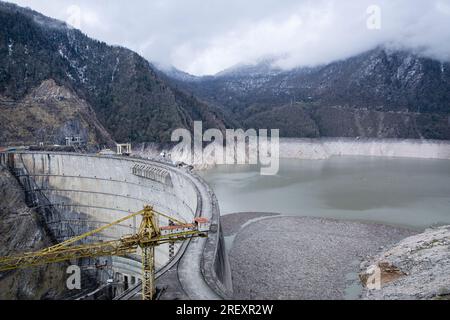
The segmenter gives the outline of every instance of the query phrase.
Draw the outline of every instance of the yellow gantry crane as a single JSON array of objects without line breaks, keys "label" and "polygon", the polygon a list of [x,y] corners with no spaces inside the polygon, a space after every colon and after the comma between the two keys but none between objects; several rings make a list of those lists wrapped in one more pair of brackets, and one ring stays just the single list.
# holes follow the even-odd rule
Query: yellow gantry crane
[{"label": "yellow gantry crane", "polygon": [[[150,206],[145,206],[143,210],[137,212],[111,223],[94,230],[67,240],[59,244],[36,252],[26,253],[16,256],[0,257],[0,271],[5,271],[24,268],[75,259],[84,258],[90,258],[112,256],[123,256],[137,252],[139,247],[142,251],[142,300],[152,300],[156,294],[155,279],[155,247],[165,243],[171,243],[179,241],[184,241],[196,237],[206,237],[209,229],[208,219],[202,218],[197,218],[193,224],[186,224],[166,215],[156,211]],[[117,240],[79,245],[74,245],[78,242],[88,237],[101,232],[137,216],[142,216],[142,220],[138,232],[133,235],[125,236]],[[162,216],[177,224],[176,225],[159,228],[159,216]]]}]

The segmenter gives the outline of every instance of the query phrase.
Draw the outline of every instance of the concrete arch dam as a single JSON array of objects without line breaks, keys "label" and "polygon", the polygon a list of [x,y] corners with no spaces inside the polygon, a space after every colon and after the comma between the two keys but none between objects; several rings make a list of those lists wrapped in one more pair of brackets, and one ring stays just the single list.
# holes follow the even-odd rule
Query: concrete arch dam
[{"label": "concrete arch dam", "polygon": [[[0,163],[10,168],[20,180],[26,191],[28,200],[38,211],[56,243],[119,219],[134,212],[141,211],[144,205],[152,205],[156,210],[174,218],[190,222],[196,217],[207,217],[211,223],[211,231],[208,238],[195,239],[172,245],[167,244],[157,247],[155,252],[158,287],[164,288],[161,299],[222,299],[230,297],[232,292],[231,275],[220,225],[220,211],[215,195],[204,181],[194,174],[167,164],[142,159],[62,153],[35,152],[0,153]],[[108,257],[114,277],[126,282],[125,290],[116,298],[123,299],[139,299],[141,271],[140,256]],[[109,229],[97,236],[96,241],[117,239],[124,235],[134,234],[140,223],[140,216]],[[168,225],[169,221],[161,216],[160,225]]]}]

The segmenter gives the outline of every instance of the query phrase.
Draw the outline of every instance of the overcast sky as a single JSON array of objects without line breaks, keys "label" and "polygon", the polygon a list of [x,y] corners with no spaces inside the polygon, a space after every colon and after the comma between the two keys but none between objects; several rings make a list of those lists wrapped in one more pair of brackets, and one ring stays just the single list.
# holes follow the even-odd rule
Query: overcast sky
[{"label": "overcast sky", "polygon": [[419,51],[424,55],[450,62],[450,0],[236,0],[22,0],[9,0],[20,5],[29,7],[46,15],[71,23],[90,36],[108,43],[122,45],[138,52],[152,62],[167,66],[172,65],[181,70],[197,75],[213,74],[240,63],[249,64],[268,57],[276,58],[274,64],[283,68],[318,65],[349,57],[383,44]]}]

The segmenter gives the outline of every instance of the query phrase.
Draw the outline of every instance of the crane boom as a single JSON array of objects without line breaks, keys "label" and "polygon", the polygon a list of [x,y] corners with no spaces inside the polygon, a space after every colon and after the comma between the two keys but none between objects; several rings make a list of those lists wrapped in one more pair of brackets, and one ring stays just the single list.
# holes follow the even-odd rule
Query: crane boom
[{"label": "crane boom", "polygon": [[[20,255],[4,257],[0,257],[0,271],[6,271],[25,268],[47,264],[61,262],[74,259],[113,256],[124,256],[129,254],[136,253],[138,248],[142,248],[142,297],[145,301],[153,299],[155,292],[155,262],[154,257],[155,247],[164,243],[170,243],[187,240],[196,237],[207,237],[207,231],[201,231],[193,225],[187,225],[164,214],[154,211],[152,207],[147,206],[142,210],[132,214],[106,225],[78,236],[74,237],[56,245],[36,252],[26,253]],[[143,217],[137,234],[126,236],[116,240],[78,245],[74,244],[87,238],[88,237],[106,230],[127,220],[140,215]],[[172,221],[178,222],[179,226],[170,226],[178,230],[173,232],[162,234],[157,215],[160,215]]]},{"label": "crane boom", "polygon": [[75,246],[64,248],[50,252],[45,250],[11,257],[0,258],[0,271],[7,271],[17,269],[21,269],[52,263],[61,262],[74,259],[85,258],[91,258],[109,256],[122,256],[136,252],[137,246],[130,246],[118,240],[101,243],[95,243],[87,245]]},{"label": "crane boom", "polygon": [[144,213],[144,209],[140,211],[132,214],[106,225],[100,227],[96,229],[75,237],[69,239],[63,242],[51,247],[47,248],[46,250],[50,252],[51,251],[56,251],[61,248],[77,242],[95,234],[97,234],[103,231],[130,219],[137,216],[141,215]]}]

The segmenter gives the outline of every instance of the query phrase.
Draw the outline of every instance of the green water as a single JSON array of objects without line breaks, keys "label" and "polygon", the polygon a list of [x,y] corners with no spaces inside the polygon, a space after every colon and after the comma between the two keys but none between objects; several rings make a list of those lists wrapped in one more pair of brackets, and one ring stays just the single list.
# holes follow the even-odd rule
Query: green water
[{"label": "green water", "polygon": [[281,160],[279,174],[275,176],[260,176],[259,167],[230,165],[216,167],[201,174],[214,190],[219,200],[222,214],[237,212],[275,212],[290,215],[312,216],[369,221],[419,228],[440,224],[450,224],[450,161],[442,160],[362,157],[334,157],[326,160],[301,160],[285,159]]}]

